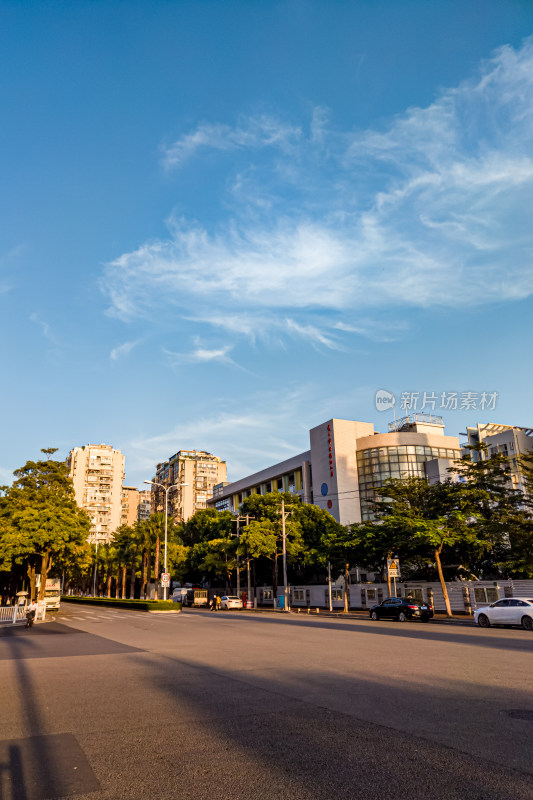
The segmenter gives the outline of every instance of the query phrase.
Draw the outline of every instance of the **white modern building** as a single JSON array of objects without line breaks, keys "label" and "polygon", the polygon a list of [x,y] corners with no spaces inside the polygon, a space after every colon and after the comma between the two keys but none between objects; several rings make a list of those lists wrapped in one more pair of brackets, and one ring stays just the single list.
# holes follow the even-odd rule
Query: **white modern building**
[{"label": "white modern building", "polygon": [[342,524],[346,525],[371,519],[375,489],[388,479],[409,476],[428,477],[428,471],[447,474],[447,470],[461,454],[458,438],[444,435],[444,424],[441,417],[417,413],[390,424],[387,433],[376,432],[372,423],[350,420],[331,419],[310,430],[310,449],[291,458],[234,482],[215,486],[209,505],[221,510],[237,512],[244,498],[254,493],[263,494],[276,490],[293,492],[300,495],[303,501],[325,508]]},{"label": "white modern building", "polygon": [[[513,488],[525,492],[525,486],[519,464],[520,456],[533,452],[533,428],[506,425],[497,423],[479,423],[475,426],[467,427],[466,433],[468,446],[474,446],[481,443],[487,446],[486,457],[489,458],[494,455],[499,454],[503,455],[509,462],[511,477]],[[471,456],[476,460],[478,454],[474,452]]]}]

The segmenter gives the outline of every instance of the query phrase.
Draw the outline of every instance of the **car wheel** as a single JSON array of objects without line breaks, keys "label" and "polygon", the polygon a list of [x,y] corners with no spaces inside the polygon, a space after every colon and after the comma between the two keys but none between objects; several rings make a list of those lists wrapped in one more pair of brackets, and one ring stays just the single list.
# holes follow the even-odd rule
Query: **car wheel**
[{"label": "car wheel", "polygon": [[480,614],[478,618],[478,625],[481,627],[486,628],[490,627],[491,624],[489,618],[484,614]]},{"label": "car wheel", "polygon": [[371,614],[371,619],[374,621],[378,621],[379,618],[377,612],[375,611],[374,610]]},{"label": "car wheel", "polygon": [[532,618],[528,616],[523,616],[521,622],[523,628],[530,631],[533,630],[533,618]]},{"label": "car wheel", "polygon": [[405,613],[402,610],[398,615],[398,621],[401,622],[405,622],[407,618]]}]

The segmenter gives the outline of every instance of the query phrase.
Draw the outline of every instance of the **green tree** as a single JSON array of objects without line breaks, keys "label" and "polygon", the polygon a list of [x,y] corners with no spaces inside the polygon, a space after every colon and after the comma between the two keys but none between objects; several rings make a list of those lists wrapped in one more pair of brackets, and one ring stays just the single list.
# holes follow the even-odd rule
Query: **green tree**
[{"label": "green tree", "polygon": [[36,573],[40,571],[39,599],[43,599],[47,577],[55,559],[67,564],[74,554],[86,560],[89,548],[86,542],[90,527],[90,521],[86,513],[76,505],[72,483],[66,464],[49,459],[54,451],[50,448],[42,452],[48,456],[47,460],[29,461],[14,473],[16,480],[0,499],[0,548],[3,570],[9,563],[24,564],[30,583],[31,595],[35,597]]},{"label": "green tree", "polygon": [[468,522],[469,526],[476,529],[478,541],[490,543],[490,547],[468,553],[471,568],[479,575],[492,575],[498,562],[504,560],[509,554],[510,536],[515,526],[521,525],[522,514],[520,509],[521,495],[513,488],[509,463],[503,454],[496,454],[488,457],[487,446],[482,443],[468,448],[462,458],[454,462],[451,471],[459,475],[461,481],[458,487],[458,493],[460,508]]},{"label": "green tree", "polygon": [[234,518],[230,511],[225,511],[221,512],[214,509],[203,509],[196,512],[187,522],[183,524],[180,536],[184,545],[191,547],[198,543],[208,541],[212,539],[230,537],[235,530]]},{"label": "green tree", "polygon": [[480,538],[481,531],[473,524],[475,511],[469,507],[467,520],[464,512],[462,498],[462,485],[451,481],[433,484],[420,477],[408,477],[403,479],[389,479],[378,491],[376,537],[380,535],[380,521],[384,522],[384,535],[389,538],[392,530],[397,538],[394,543],[401,553],[402,548],[430,563],[435,563],[445,602],[447,614],[451,617],[451,609],[442,567],[442,554],[459,544],[475,547],[481,551],[490,547],[490,540]]},{"label": "green tree", "polygon": [[324,571],[331,560],[331,555],[333,551],[333,544],[344,540],[348,534],[347,528],[339,523],[328,511],[311,504],[300,503],[294,507],[294,520],[299,523],[302,537],[302,563],[307,566]]},{"label": "green tree", "polygon": [[212,577],[217,577],[222,576],[230,587],[230,591],[233,592],[233,581],[232,577],[236,564],[236,540],[229,537],[223,537],[216,539],[211,539],[207,541],[200,541],[191,548],[190,555],[191,565],[199,571]]},{"label": "green tree", "polygon": [[300,498],[290,493],[271,492],[264,495],[253,494],[244,500],[240,509],[241,516],[248,515],[253,518],[249,525],[244,527],[239,538],[238,553],[246,559],[266,559],[271,562],[273,594],[274,600],[277,595],[278,583],[278,563],[283,551],[282,520],[282,500],[288,517],[285,522],[287,563],[295,563],[302,557],[303,549],[302,527],[297,518],[297,513],[301,503]]}]

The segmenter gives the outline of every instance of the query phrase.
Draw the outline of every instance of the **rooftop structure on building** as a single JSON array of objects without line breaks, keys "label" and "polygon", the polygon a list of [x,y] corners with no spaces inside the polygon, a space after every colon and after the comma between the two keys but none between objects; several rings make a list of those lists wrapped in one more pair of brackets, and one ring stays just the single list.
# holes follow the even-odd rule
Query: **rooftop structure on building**
[{"label": "rooftop structure on building", "polygon": [[264,494],[271,491],[287,491],[300,495],[303,501],[325,508],[340,522],[345,525],[371,519],[373,515],[373,502],[376,496],[375,490],[388,479],[409,476],[428,477],[445,474],[461,453],[458,437],[444,436],[444,423],[441,417],[418,413],[394,422],[387,433],[376,432],[372,423],[350,420],[330,419],[309,431],[310,449],[291,458],[229,484],[216,486],[208,504],[218,509],[237,512],[244,499],[253,493]]},{"label": "rooftop structure on building", "polygon": [[121,452],[106,444],[89,444],[85,446],[73,448],[66,459],[72,480],[77,504],[87,512],[91,520],[89,540],[95,543],[110,541],[116,529],[120,526],[122,517],[122,493],[125,459]]}]

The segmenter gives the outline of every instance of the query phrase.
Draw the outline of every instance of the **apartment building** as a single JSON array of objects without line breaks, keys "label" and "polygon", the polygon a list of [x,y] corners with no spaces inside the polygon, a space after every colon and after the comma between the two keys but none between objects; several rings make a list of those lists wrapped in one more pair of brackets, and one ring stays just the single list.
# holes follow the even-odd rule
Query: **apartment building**
[{"label": "apartment building", "polygon": [[409,476],[429,477],[436,474],[447,475],[447,470],[461,454],[458,437],[444,436],[444,423],[441,417],[418,413],[393,422],[386,433],[376,432],[372,423],[349,420],[331,419],[309,430],[310,449],[287,460],[271,466],[232,483],[216,485],[209,506],[236,513],[244,499],[254,493],[263,494],[276,490],[292,492],[301,496],[302,500],[326,509],[343,525],[356,523],[373,518],[372,503],[376,496],[375,490],[388,479]]},{"label": "apartment building", "polygon": [[135,487],[123,486],[122,493],[122,502],[121,525],[133,526],[137,522],[138,518],[138,512],[140,491]]},{"label": "apartment building", "polygon": [[89,539],[92,543],[109,541],[121,523],[122,515],[122,494],[125,460],[122,453],[105,444],[89,444],[85,446],[73,448],[66,459],[73,482],[76,501],[79,506],[86,510],[91,520]]},{"label": "apartment building", "polygon": [[148,488],[147,490],[139,490],[139,498],[137,512],[137,520],[141,521],[149,518],[151,514],[151,492]]},{"label": "apartment building", "polygon": [[[169,514],[177,521],[186,521],[199,510],[206,508],[208,499],[212,496],[215,485],[226,482],[226,461],[205,451],[187,450],[180,450],[164,462],[157,464],[154,482],[166,487],[171,486],[177,487],[168,492],[168,502]],[[159,511],[164,511],[164,491],[157,486],[152,485],[152,509]]]},{"label": "apartment building", "polygon": [[[468,446],[473,446],[483,443],[488,447],[484,457],[488,458],[497,454],[505,456],[509,463],[510,468],[512,487],[520,491],[525,492],[525,486],[519,463],[519,457],[533,451],[533,429],[524,427],[507,425],[496,423],[479,423],[475,426],[468,426],[466,432]],[[474,459],[478,458],[478,453],[471,454]]]}]

